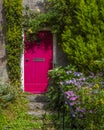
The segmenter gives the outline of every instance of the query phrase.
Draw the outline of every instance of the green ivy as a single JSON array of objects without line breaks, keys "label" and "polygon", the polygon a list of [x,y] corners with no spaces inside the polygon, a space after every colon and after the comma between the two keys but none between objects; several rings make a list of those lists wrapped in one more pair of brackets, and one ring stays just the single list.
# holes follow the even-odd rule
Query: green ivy
[{"label": "green ivy", "polygon": [[7,60],[8,74],[9,78],[12,83],[19,82],[20,82],[20,73],[21,75],[20,66],[20,61],[22,46],[22,0],[14,0],[8,1],[10,0],[4,0],[4,6],[6,21],[6,42],[7,56]]},{"label": "green ivy", "polygon": [[69,60],[69,64],[71,64],[75,65],[82,71],[93,71],[96,73],[103,70],[101,65],[97,65],[95,61],[101,61],[104,57],[104,6],[104,1],[102,0],[92,0],[94,1],[88,0],[69,0],[71,1],[65,0],[45,0],[45,13],[32,13],[31,11],[27,13],[26,14],[24,25],[27,29],[27,32],[31,34],[44,27],[51,27],[52,32],[57,33],[57,38],[58,43],[62,46],[64,52],[66,53]]}]

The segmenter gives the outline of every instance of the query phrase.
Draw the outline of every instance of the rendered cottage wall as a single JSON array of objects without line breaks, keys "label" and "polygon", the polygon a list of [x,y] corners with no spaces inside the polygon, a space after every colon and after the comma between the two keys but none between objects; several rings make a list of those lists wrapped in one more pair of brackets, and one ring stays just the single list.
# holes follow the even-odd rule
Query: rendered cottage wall
[{"label": "rendered cottage wall", "polygon": [[5,36],[4,38],[5,34],[5,29],[4,31],[5,25],[4,11],[3,8],[3,0],[0,0],[0,82],[4,82],[8,79],[6,65],[6,58],[5,43]]}]

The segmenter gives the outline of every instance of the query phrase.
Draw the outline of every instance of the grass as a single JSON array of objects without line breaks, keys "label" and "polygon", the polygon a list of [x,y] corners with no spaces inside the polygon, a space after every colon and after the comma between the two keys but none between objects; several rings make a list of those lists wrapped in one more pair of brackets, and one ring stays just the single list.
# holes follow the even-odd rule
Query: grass
[{"label": "grass", "polygon": [[21,96],[17,98],[16,98],[15,102],[9,103],[8,102],[8,106],[4,108],[1,109],[0,118],[0,130],[30,130],[32,128],[36,128],[37,126],[38,125],[33,122],[34,118],[31,116],[27,114],[27,101],[25,97],[24,97],[22,93],[22,96]]},{"label": "grass", "polygon": [[[2,88],[2,92],[0,94],[0,99],[4,99],[4,95],[5,96],[5,100],[1,100],[0,105],[1,106],[0,109],[0,130],[55,130],[53,123],[55,118],[54,115],[46,114],[41,118],[32,116],[28,114],[27,115],[28,107],[28,101],[26,97],[27,93],[23,93],[19,88],[17,88],[14,90],[13,91],[14,87],[9,85],[10,89],[5,90],[5,93],[4,90],[3,91],[4,87],[4,85]],[[9,98],[12,100],[8,100],[9,95],[8,97],[8,95],[12,92],[13,96],[14,94],[13,98]],[[13,90],[12,88],[13,87]]]},{"label": "grass", "polygon": [[[15,87],[7,84],[5,85],[0,85],[1,86],[0,89],[0,100],[1,98],[0,103],[0,130],[30,130],[34,128],[35,129],[40,129],[42,127],[42,123],[41,122],[37,122],[37,119],[36,118],[32,116],[27,114],[28,108],[28,104],[27,106],[28,100],[26,98],[26,94],[21,91],[20,90],[18,87]],[[15,95],[13,96],[11,98],[11,95]],[[9,99],[11,100],[8,100]]]}]

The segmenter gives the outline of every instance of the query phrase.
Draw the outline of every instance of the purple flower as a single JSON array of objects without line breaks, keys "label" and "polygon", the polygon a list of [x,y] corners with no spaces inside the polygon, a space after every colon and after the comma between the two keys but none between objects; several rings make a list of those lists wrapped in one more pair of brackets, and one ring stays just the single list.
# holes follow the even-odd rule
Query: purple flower
[{"label": "purple flower", "polygon": [[69,84],[75,84],[76,83],[76,79],[74,78],[71,80],[66,81],[64,82],[68,85]]},{"label": "purple flower", "polygon": [[94,73],[90,71],[89,70],[89,74],[92,76],[94,76]]},{"label": "purple flower", "polygon": [[73,96],[75,97],[71,97],[70,100],[70,101],[74,101],[78,99],[78,96]]},{"label": "purple flower", "polygon": [[91,110],[89,110],[89,113],[93,113],[93,111]]},{"label": "purple flower", "polygon": [[80,87],[81,85],[81,83],[80,82],[76,82],[74,85],[77,87]]},{"label": "purple flower", "polygon": [[86,109],[84,108],[77,107],[76,110],[78,112],[85,113],[86,111]]},{"label": "purple flower", "polygon": [[93,84],[88,84],[88,87],[91,88],[93,87]]},{"label": "purple flower", "polygon": [[65,82],[60,82],[60,85],[63,85],[64,83]]},{"label": "purple flower", "polygon": [[70,79],[69,81],[65,81],[66,86],[67,85],[72,83]]},{"label": "purple flower", "polygon": [[80,78],[77,80],[81,81],[85,81],[87,79],[85,78]]},{"label": "purple flower", "polygon": [[80,72],[74,72],[74,76],[79,76],[77,77],[84,75]]},{"label": "purple flower", "polygon": [[74,77],[71,81],[73,84],[76,83],[76,79]]},{"label": "purple flower", "polygon": [[65,93],[67,97],[67,100],[68,98],[71,102],[73,106],[74,104],[74,102],[80,97],[76,95],[75,95],[73,91],[69,91],[65,92]]},{"label": "purple flower", "polygon": [[67,74],[71,74],[73,72],[71,70],[66,72]]},{"label": "purple flower", "polygon": [[66,91],[65,94],[69,97],[76,96],[73,91]]},{"label": "purple flower", "polygon": [[70,102],[70,106],[74,106],[76,104],[74,102]]}]

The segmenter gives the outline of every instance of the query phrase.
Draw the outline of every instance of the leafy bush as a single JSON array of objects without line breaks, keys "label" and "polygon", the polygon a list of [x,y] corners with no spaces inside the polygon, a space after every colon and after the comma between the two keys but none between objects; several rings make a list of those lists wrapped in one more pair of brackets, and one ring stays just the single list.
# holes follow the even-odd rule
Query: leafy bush
[{"label": "leafy bush", "polygon": [[14,101],[16,98],[16,88],[12,86],[8,83],[9,84],[0,84],[0,106],[3,107],[7,107],[8,103]]},{"label": "leafy bush", "polygon": [[[96,75],[90,75],[86,77],[83,73],[79,72],[78,72],[76,68],[71,66],[68,66],[64,68],[60,67],[56,68],[53,70],[49,71],[49,74],[51,78],[51,84],[49,87],[49,91],[47,95],[50,100],[51,105],[52,104],[51,108],[55,108],[56,109],[60,104],[60,109],[62,106],[63,98],[59,98],[59,88],[63,89],[63,93],[61,93],[61,97],[64,93],[69,101],[70,105],[70,107],[73,109],[75,118],[74,119],[74,126],[76,129],[80,129],[89,130],[87,129],[94,130],[99,130],[103,129],[104,125],[103,126],[104,118],[104,90],[103,88],[104,86],[100,84],[103,83],[103,78]],[[71,119],[71,118],[68,113],[65,117],[67,121],[67,123],[70,123]],[[67,102],[64,101],[65,107],[65,111],[69,111],[69,108]],[[60,87],[58,87],[59,85]]]},{"label": "leafy bush", "polygon": [[104,58],[100,60],[96,60],[95,63],[96,64],[100,67],[98,68],[101,68],[101,71],[104,72]]},{"label": "leafy bush", "polygon": [[[104,1],[96,1],[98,0],[91,1],[89,0],[85,1],[83,0],[78,2],[77,1],[73,1],[73,9],[71,13],[69,14],[71,21],[70,19],[70,23],[67,23],[63,32],[62,37],[63,45],[62,45],[64,50],[66,53],[69,59],[73,64],[77,65],[80,69],[84,71],[84,69],[89,70],[96,71],[94,72],[101,71],[101,66],[97,66],[95,63],[96,60],[101,60],[104,56],[104,45],[103,47],[104,41],[103,34],[104,36],[104,22],[103,24],[104,8],[103,10]],[[68,16],[67,19],[66,21],[68,21]],[[74,15],[71,15],[72,14]]]}]

